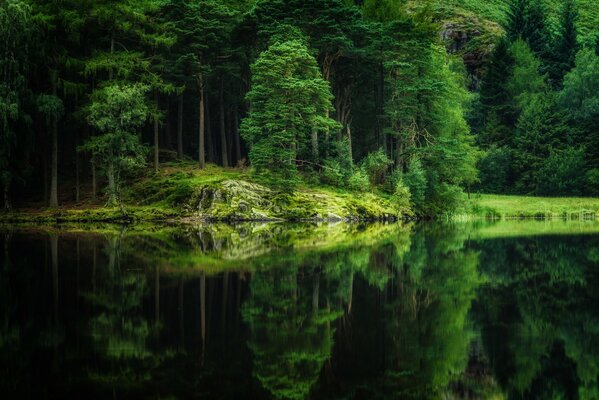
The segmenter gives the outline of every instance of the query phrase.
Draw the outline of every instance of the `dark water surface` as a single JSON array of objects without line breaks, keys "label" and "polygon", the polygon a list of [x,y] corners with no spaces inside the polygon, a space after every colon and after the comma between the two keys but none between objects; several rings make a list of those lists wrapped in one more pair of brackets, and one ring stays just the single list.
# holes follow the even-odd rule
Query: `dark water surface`
[{"label": "dark water surface", "polygon": [[599,399],[599,223],[590,222],[528,222],[473,224],[361,225],[267,225],[156,227],[88,227],[20,229],[5,227],[0,231],[0,398],[226,399]]}]

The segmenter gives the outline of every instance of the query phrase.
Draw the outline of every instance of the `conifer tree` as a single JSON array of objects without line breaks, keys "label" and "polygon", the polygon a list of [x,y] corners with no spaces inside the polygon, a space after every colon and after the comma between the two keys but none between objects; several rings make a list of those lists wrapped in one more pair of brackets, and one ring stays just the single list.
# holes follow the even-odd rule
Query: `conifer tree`
[{"label": "conifer tree", "polygon": [[284,181],[290,182],[296,177],[298,154],[309,148],[309,134],[313,130],[322,132],[337,126],[327,113],[332,107],[332,97],[329,84],[323,79],[315,59],[301,39],[275,41],[252,66],[252,86],[247,98],[251,105],[249,116],[242,122],[241,133],[245,140],[251,144],[250,159],[257,173],[269,172]]},{"label": "conifer tree", "polygon": [[564,76],[574,67],[575,63],[576,55],[579,49],[576,26],[578,14],[574,0],[567,0],[563,7],[560,32],[558,37],[552,46],[547,65],[546,70],[548,74],[549,81],[554,88],[560,89],[562,85]]},{"label": "conifer tree", "polygon": [[483,127],[478,137],[479,144],[486,145],[495,144],[499,146],[508,143],[510,130],[515,126],[516,120],[508,88],[508,84],[512,71],[514,60],[510,51],[508,39],[502,38],[496,45],[493,51],[480,91],[480,111]]}]

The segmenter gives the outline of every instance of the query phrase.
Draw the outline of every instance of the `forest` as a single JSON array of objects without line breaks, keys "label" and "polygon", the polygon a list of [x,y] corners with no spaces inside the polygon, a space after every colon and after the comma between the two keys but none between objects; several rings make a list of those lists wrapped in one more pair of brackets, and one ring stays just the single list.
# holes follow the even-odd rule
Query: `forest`
[{"label": "forest", "polygon": [[[418,216],[433,216],[458,210],[472,193],[548,196],[597,196],[599,191],[599,18],[591,0],[428,1],[387,0],[0,0],[0,176],[4,209],[110,206],[119,207],[138,201],[132,194],[133,183],[150,180],[165,170],[184,175],[200,169],[214,176],[234,169],[245,172],[247,179],[285,193],[304,186],[333,188],[361,198],[366,191]],[[174,188],[168,204],[189,194],[190,188]],[[157,195],[141,190],[137,199]]]}]

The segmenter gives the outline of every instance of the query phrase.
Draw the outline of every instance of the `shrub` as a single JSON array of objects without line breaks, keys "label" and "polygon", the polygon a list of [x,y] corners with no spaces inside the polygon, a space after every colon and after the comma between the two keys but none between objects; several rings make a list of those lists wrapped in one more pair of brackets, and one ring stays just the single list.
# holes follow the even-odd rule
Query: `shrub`
[{"label": "shrub", "polygon": [[428,183],[426,172],[419,159],[414,159],[410,164],[407,173],[403,174],[402,181],[409,189],[411,196],[411,200],[413,205],[416,210],[421,212],[424,208]]},{"label": "shrub", "polygon": [[321,179],[323,183],[335,186],[340,187],[344,186],[344,175],[342,171],[341,165],[339,161],[334,159],[326,159],[323,164],[323,169],[321,173]]},{"label": "shrub", "polygon": [[357,168],[349,178],[348,181],[348,186],[351,190],[360,191],[365,191],[369,189],[370,185],[369,177],[365,171],[361,168]]},{"label": "shrub", "polygon": [[393,206],[398,216],[404,215],[411,214],[411,196],[409,188],[405,185],[401,178],[396,184],[395,189],[391,198]]},{"label": "shrub", "polygon": [[372,185],[376,185],[384,183],[387,172],[392,163],[392,162],[381,148],[379,150],[369,153],[362,162],[361,166],[367,174]]}]

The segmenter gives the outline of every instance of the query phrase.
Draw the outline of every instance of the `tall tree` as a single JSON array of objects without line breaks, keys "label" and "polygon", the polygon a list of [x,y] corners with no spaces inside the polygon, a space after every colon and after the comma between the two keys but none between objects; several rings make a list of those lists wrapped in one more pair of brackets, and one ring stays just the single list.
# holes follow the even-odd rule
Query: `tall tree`
[{"label": "tall tree", "polygon": [[211,70],[211,66],[218,54],[220,48],[224,45],[230,34],[230,21],[235,15],[224,3],[214,0],[194,0],[190,1],[178,0],[171,0],[165,11],[174,16],[173,22],[173,31],[177,37],[176,51],[177,63],[183,71],[194,78],[199,97],[198,108],[199,129],[198,142],[198,157],[200,168],[204,168],[205,164],[206,87],[207,77]]},{"label": "tall tree", "polygon": [[549,81],[554,88],[559,89],[562,87],[564,77],[575,65],[576,55],[579,49],[576,25],[578,17],[578,12],[574,0],[567,0],[563,7],[560,30],[559,34],[550,50],[546,71],[548,74]]},{"label": "tall tree", "polygon": [[509,132],[515,125],[515,117],[511,104],[511,100],[507,86],[510,78],[514,61],[510,49],[509,43],[506,38],[502,38],[496,45],[494,49],[484,78],[481,86],[480,95],[480,129],[478,139],[479,144],[484,145],[489,145],[492,143],[499,145],[504,144],[509,136]]},{"label": "tall tree", "polygon": [[125,174],[136,168],[142,167],[145,163],[144,157],[145,149],[140,143],[135,130],[145,122],[150,114],[150,108],[145,97],[150,87],[140,84],[113,84],[93,92],[92,101],[88,109],[88,122],[103,134],[90,138],[83,148],[93,154],[94,159],[107,170],[109,205],[118,205],[123,216],[126,215],[122,198],[122,184]]},{"label": "tall tree", "polygon": [[311,148],[307,139],[312,129],[322,132],[337,126],[327,115],[332,106],[332,97],[329,84],[323,79],[315,60],[302,40],[275,41],[252,66],[252,87],[247,97],[251,105],[249,116],[242,121],[241,134],[251,145],[250,160],[258,173],[270,172],[278,178],[285,180],[292,180],[296,177],[298,152]]},{"label": "tall tree", "polygon": [[29,125],[31,118],[27,109],[27,104],[31,96],[27,81],[29,69],[30,48],[29,43],[34,33],[31,7],[25,2],[21,0],[8,0],[0,3],[0,145],[0,183],[3,187],[4,209],[11,210],[10,193],[11,183],[24,168],[18,162],[18,151],[27,147],[25,138],[19,136],[27,131],[20,128],[24,125]]}]

